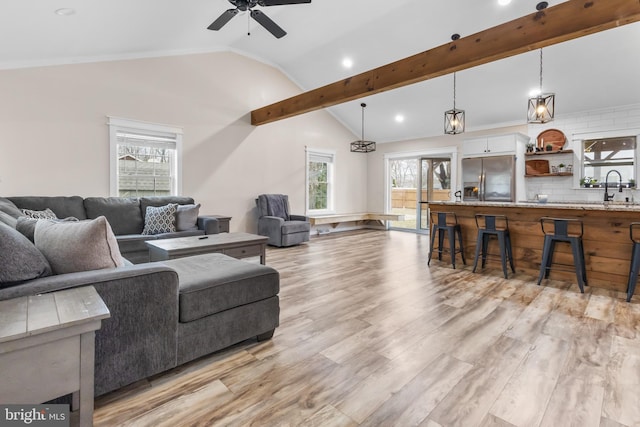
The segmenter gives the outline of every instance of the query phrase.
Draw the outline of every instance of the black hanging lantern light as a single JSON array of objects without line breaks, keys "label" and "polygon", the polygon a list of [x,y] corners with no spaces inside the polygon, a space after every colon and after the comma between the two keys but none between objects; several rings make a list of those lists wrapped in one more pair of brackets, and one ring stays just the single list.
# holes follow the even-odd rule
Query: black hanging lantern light
[{"label": "black hanging lantern light", "polygon": [[376,150],[376,142],[370,141],[365,140],[364,135],[364,112],[366,107],[366,103],[361,103],[362,111],[362,128],[361,139],[350,143],[350,152],[356,152],[365,153],[372,152]]}]

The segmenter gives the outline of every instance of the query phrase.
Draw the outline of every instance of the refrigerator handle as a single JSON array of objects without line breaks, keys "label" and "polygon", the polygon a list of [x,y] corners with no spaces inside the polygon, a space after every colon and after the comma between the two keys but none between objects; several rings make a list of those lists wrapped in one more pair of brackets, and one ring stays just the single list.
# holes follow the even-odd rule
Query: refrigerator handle
[{"label": "refrigerator handle", "polygon": [[484,170],[482,170],[481,173],[480,177],[479,198],[480,202],[485,200],[485,184],[486,174]]}]

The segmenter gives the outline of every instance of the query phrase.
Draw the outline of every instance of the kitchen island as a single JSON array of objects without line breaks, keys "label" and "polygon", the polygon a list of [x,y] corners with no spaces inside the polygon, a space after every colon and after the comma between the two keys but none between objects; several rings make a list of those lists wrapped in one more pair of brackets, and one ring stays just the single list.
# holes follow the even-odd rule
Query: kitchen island
[{"label": "kitchen island", "polygon": [[[431,202],[429,206],[432,213],[441,212],[455,212],[462,230],[467,265],[473,265],[477,233],[475,214],[485,214],[506,215],[508,219],[516,271],[538,277],[542,255],[543,241],[540,220],[543,216],[581,219],[584,224],[583,240],[588,282],[589,286],[624,292],[626,292],[631,257],[632,243],[629,237],[629,224],[640,220],[640,205],[613,203],[550,203],[518,202],[514,203],[494,202]],[[568,245],[557,244],[554,262],[573,264],[573,259]],[[552,267],[549,278],[576,282],[575,272],[562,270]],[[499,268],[501,262],[489,259],[486,266]],[[497,245],[492,243],[488,252],[498,254]],[[482,269],[475,270],[481,273]]]}]

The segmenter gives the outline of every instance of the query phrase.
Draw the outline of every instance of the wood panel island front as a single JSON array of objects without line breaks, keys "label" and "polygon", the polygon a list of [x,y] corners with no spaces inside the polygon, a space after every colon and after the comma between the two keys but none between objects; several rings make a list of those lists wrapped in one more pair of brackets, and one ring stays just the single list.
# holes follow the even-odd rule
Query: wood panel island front
[{"label": "wood panel island front", "polygon": [[[454,212],[461,226],[467,265],[473,264],[477,233],[475,214],[487,214],[506,215],[508,219],[516,271],[533,276],[537,279],[540,267],[544,239],[540,224],[540,217],[576,218],[584,222],[584,233],[583,238],[588,285],[626,293],[631,258],[632,244],[629,235],[629,223],[640,221],[640,205],[626,204],[537,203],[521,202],[512,203],[490,202],[433,202],[428,205],[432,213],[441,212]],[[554,262],[566,264],[574,264],[569,245],[557,244]],[[549,278],[577,282],[575,272],[552,268]],[[488,261],[487,266],[499,268],[499,261]],[[498,253],[497,246],[490,246],[490,253]]]}]

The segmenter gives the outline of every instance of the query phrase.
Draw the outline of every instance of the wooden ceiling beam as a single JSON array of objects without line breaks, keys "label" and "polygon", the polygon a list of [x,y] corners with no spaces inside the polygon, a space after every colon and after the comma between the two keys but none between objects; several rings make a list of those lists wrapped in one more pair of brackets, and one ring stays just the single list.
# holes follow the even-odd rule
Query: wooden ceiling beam
[{"label": "wooden ceiling beam", "polygon": [[640,21],[640,0],[569,0],[563,3],[420,53],[272,104],[252,111],[251,122],[257,126],[401,87],[541,48],[635,22]]}]

